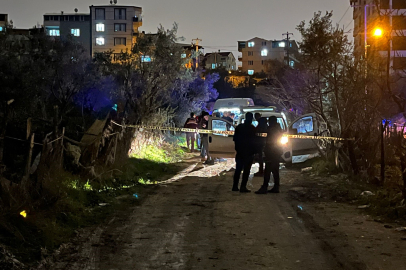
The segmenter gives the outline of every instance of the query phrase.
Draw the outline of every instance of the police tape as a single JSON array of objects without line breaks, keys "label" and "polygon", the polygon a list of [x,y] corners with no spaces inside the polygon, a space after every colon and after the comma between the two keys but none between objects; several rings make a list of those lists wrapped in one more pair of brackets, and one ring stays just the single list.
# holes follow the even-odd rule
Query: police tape
[{"label": "police tape", "polygon": [[[113,121],[111,122],[119,126],[132,128],[136,129],[157,130],[165,131],[186,132],[202,134],[227,135],[233,136],[235,132],[233,131],[207,130],[208,129],[190,129],[186,128],[168,127],[151,126],[143,125],[125,125],[127,126],[119,125]],[[354,141],[356,138],[342,138],[336,137],[320,136],[316,136],[296,135],[285,134],[282,136],[292,139],[302,139],[321,140],[344,141]],[[256,135],[259,137],[267,137],[267,133],[257,133]]]}]

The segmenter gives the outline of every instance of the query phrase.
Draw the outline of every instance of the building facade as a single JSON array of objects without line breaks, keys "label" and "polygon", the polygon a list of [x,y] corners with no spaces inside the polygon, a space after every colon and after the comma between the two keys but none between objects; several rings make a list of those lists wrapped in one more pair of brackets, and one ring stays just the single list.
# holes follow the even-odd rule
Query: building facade
[{"label": "building facade", "polygon": [[[406,0],[379,0],[378,2],[374,0],[349,0],[353,8],[353,13],[354,27],[353,31],[354,43],[354,47],[356,54],[364,57],[375,51],[379,51],[382,56],[387,56],[388,47],[391,54],[390,66],[393,70],[406,69]],[[377,37],[376,33],[377,28],[381,30],[382,35]]]},{"label": "building facade", "polygon": [[289,40],[289,42],[286,40],[267,40],[258,37],[245,41],[238,41],[238,51],[243,54],[237,59],[242,62],[241,70],[249,75],[256,73],[264,72],[266,68],[266,60],[277,60],[284,63],[289,64],[293,68],[298,62],[297,58],[298,56],[298,48],[297,43],[293,40]]},{"label": "building facade", "polygon": [[111,51],[115,54],[119,54],[127,50],[131,50],[132,46],[136,41],[136,37],[139,33],[138,29],[142,24],[142,8],[134,6],[124,6],[113,4],[109,5],[95,6],[90,6],[91,30],[91,49],[92,55],[99,52]]},{"label": "building facade", "polygon": [[8,23],[8,14],[0,14],[0,32],[5,31],[6,26]]},{"label": "building facade", "polygon": [[86,13],[66,13],[62,12],[60,13],[46,13],[44,16],[44,25],[45,31],[48,36],[59,37],[66,37],[71,35],[73,39],[81,43],[90,54],[91,31],[90,33],[90,14]]},{"label": "building facade", "polygon": [[232,52],[222,52],[218,51],[220,52],[209,53],[205,54],[203,64],[204,62],[204,68],[207,70],[212,70],[220,68],[224,68],[228,71],[232,71],[237,69],[236,63],[236,59],[233,54]]}]

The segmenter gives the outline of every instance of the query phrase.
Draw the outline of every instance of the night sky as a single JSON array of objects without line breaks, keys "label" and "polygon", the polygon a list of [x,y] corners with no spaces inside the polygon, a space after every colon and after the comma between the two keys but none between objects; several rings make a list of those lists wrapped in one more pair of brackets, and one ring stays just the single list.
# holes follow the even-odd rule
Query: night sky
[{"label": "night sky", "polygon": [[[156,28],[160,24],[167,28],[177,21],[179,27],[178,35],[186,38],[184,43],[190,43],[193,38],[202,38],[206,53],[218,50],[231,51],[238,57],[237,40],[247,40],[254,37],[259,37],[267,39],[282,39],[282,33],[288,31],[294,33],[293,39],[299,40],[300,36],[295,28],[302,20],[309,21],[316,11],[334,11],[333,21],[337,23],[341,20],[340,25],[348,31],[352,31],[352,9],[348,9],[350,0],[199,0],[139,0],[135,1],[127,0],[118,0],[118,4],[139,6],[143,8],[143,26],[140,30],[147,32],[156,32]],[[9,17],[17,28],[27,28],[42,22],[44,13],[58,12],[62,10],[66,13],[73,12],[75,7],[81,12],[89,12],[89,5],[96,5],[109,4],[109,0],[1,0],[0,13],[8,13]]]}]

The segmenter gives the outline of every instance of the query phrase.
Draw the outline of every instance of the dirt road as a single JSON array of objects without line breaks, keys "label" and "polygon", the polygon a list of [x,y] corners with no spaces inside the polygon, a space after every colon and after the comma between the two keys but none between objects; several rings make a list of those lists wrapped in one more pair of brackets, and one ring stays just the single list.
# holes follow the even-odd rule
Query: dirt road
[{"label": "dirt road", "polygon": [[[231,192],[232,172],[211,178],[194,176],[157,188],[139,205],[120,213],[77,243],[74,250],[63,252],[51,269],[101,269],[105,270],[130,269],[142,270],[147,269],[217,269],[221,270],[276,269],[321,269],[406,269],[406,261],[402,254],[406,247],[406,242],[393,232],[361,215],[355,209],[342,207],[331,217],[332,211],[327,211],[330,205],[325,203],[322,208],[313,204],[298,203],[289,195],[296,190],[291,188],[301,176],[297,171],[282,170],[282,193],[262,195]],[[364,245],[357,243],[352,235],[361,233],[359,228],[365,228],[373,234],[370,242]],[[380,239],[385,243],[386,254],[382,255],[379,247],[366,248]],[[259,188],[261,179],[254,178],[253,183],[255,189]],[[352,223],[352,218],[356,219],[359,223]],[[342,226],[346,222],[352,226]],[[392,240],[384,239],[392,236]]]}]

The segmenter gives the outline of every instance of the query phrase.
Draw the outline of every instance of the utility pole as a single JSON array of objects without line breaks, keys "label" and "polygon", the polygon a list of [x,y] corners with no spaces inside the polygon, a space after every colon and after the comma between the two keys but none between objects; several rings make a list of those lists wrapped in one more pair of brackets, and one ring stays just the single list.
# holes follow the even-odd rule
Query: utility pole
[{"label": "utility pole", "polygon": [[287,65],[290,66],[289,48],[290,46],[290,36],[294,34],[292,33],[287,32],[282,35],[285,36],[286,36],[287,44],[286,48],[287,60]]},{"label": "utility pole", "polygon": [[197,39],[192,39],[192,43],[194,41],[196,41],[195,45],[196,47],[196,71],[198,67],[198,61],[199,57],[198,55],[199,45],[199,41],[202,41],[202,39],[196,38]]}]

